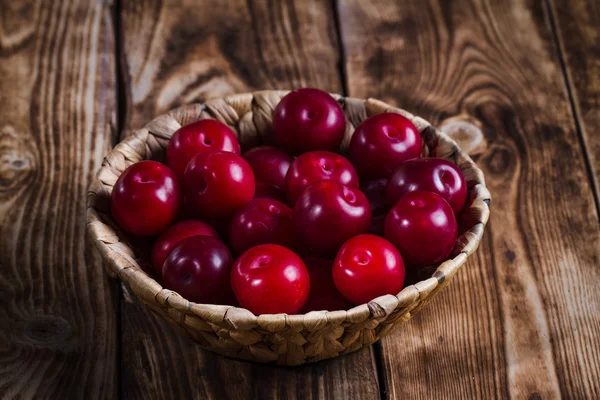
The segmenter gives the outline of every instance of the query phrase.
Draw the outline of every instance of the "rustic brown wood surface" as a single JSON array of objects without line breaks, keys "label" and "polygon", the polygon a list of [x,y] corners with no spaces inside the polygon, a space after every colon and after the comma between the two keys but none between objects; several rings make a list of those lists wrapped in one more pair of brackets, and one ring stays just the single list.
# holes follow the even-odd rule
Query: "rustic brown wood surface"
[{"label": "rustic brown wood surface", "polygon": [[[428,1],[346,0],[229,1],[155,0],[127,1],[0,1],[0,398],[356,398],[600,398],[600,234],[594,192],[600,172],[598,85],[600,8],[594,0]],[[445,129],[474,156],[484,170],[493,197],[491,221],[480,248],[445,291],[411,321],[374,347],[329,361],[296,368],[279,368],[226,359],[206,352],[142,306],[129,292],[104,276],[98,256],[84,242],[86,185],[119,134],[139,127],[154,116],[179,105],[238,91],[313,86],[358,97],[375,97],[418,114]]]},{"label": "rustic brown wood surface", "polygon": [[113,398],[118,394],[118,345],[116,287],[104,274],[100,257],[85,241],[85,223],[87,186],[105,155],[116,142],[115,115],[116,86],[113,23],[109,2],[83,1],[67,2],[30,1],[26,2],[0,1],[0,398],[42,399]]},{"label": "rustic brown wood surface", "polygon": [[550,0],[549,4],[556,30],[557,42],[560,47],[565,76],[569,83],[574,109],[585,146],[595,178],[597,201],[598,197],[600,173],[600,136],[597,132],[600,121],[600,28],[600,2],[592,0],[573,1],[565,0]]},{"label": "rustic brown wood surface", "polygon": [[600,394],[600,362],[597,342],[600,332],[600,295],[598,291],[600,236],[594,199],[552,31],[548,9],[544,2],[532,1],[493,2],[464,0],[449,2],[340,1],[340,18],[350,95],[361,97],[370,95],[412,111],[435,123],[444,124],[451,135],[464,124],[474,125],[463,129],[477,137],[479,124],[488,146],[478,159],[493,197],[491,221],[477,256],[470,260],[447,291],[405,328],[383,340],[384,386],[393,398],[429,398],[438,396],[477,398],[497,397],[532,398],[597,398]]}]

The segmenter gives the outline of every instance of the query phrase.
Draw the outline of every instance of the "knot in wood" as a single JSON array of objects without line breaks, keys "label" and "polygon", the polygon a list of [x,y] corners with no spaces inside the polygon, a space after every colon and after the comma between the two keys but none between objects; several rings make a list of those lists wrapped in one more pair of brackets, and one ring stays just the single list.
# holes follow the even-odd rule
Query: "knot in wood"
[{"label": "knot in wood", "polygon": [[[18,188],[24,187],[35,169],[35,155],[31,148],[24,139],[25,135],[17,133],[11,125],[5,125],[0,130],[0,193],[5,194],[16,192]],[[0,194],[1,198],[5,196]]]},{"label": "knot in wood", "polygon": [[484,163],[489,174],[499,176],[505,176],[515,169],[517,158],[511,149],[499,144],[491,147],[488,156],[485,157]]},{"label": "knot in wood", "polygon": [[30,344],[51,348],[62,348],[70,342],[73,333],[73,329],[68,321],[59,316],[40,315],[38,316],[33,316],[22,322],[16,330],[19,341]]},{"label": "knot in wood", "polygon": [[472,157],[482,154],[487,150],[487,141],[482,130],[483,124],[477,119],[467,114],[461,114],[446,119],[440,123],[439,129],[448,134],[452,139],[456,141],[460,148]]}]

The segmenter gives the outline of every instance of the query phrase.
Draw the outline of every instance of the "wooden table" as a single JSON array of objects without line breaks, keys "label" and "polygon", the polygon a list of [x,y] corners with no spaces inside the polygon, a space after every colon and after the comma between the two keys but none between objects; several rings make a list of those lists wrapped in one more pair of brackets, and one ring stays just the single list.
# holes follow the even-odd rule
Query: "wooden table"
[{"label": "wooden table", "polygon": [[[244,1],[145,0],[0,1],[0,398],[91,398],[275,398],[520,398],[600,398],[600,247],[598,178],[600,171],[600,3],[594,0],[436,0]],[[439,125],[465,145],[484,171],[493,196],[491,220],[481,246],[445,292],[404,327],[372,347],[337,359],[297,368],[280,368],[230,360],[208,353],[145,310],[127,290],[105,276],[99,256],[85,241],[86,187],[109,149],[131,130],[170,108],[211,97],[266,88],[289,88],[311,86],[356,97],[374,97],[402,107]]]}]

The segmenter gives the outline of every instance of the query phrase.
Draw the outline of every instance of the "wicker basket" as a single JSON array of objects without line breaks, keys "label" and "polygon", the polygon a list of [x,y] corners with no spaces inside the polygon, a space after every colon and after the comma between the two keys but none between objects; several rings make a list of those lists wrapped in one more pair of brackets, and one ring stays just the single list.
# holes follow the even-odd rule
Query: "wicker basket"
[{"label": "wicker basket", "polygon": [[386,295],[346,311],[322,311],[299,315],[274,314],[256,316],[248,310],[234,307],[191,303],[176,293],[166,288],[146,273],[143,267],[149,253],[137,250],[130,240],[112,221],[109,211],[110,194],[119,175],[131,164],[146,159],[162,160],[169,138],[181,126],[204,118],[215,118],[230,126],[238,134],[243,150],[270,140],[272,111],[287,91],[262,91],[246,94],[242,94],[181,107],[157,118],[119,143],[107,156],[90,187],[88,195],[87,226],[95,244],[104,258],[109,274],[125,282],[146,306],[179,327],[208,350],[230,357],[261,362],[273,362],[285,365],[297,365],[333,357],[351,352],[373,343],[409,319],[446,286],[451,278],[478,246],[488,219],[490,194],[485,185],[483,173],[464,152],[460,150],[454,141],[421,118],[373,99],[363,100],[333,95],[341,105],[347,118],[347,128],[341,151],[346,148],[356,126],[370,115],[385,112],[396,112],[408,117],[418,128],[422,136],[424,156],[441,157],[452,161],[461,169],[467,181],[470,195],[467,209],[460,220],[465,230],[459,237],[451,258],[440,265],[432,277],[405,288],[396,296]]}]

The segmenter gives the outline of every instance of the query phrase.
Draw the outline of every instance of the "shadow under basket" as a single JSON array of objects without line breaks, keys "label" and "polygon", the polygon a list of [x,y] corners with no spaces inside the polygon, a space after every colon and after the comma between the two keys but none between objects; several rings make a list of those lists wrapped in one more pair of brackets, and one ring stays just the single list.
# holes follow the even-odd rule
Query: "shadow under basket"
[{"label": "shadow under basket", "polygon": [[406,322],[445,287],[471,254],[477,249],[489,216],[490,193],[485,185],[483,173],[453,140],[421,118],[373,99],[365,100],[332,95],[343,108],[347,121],[345,136],[340,150],[344,152],[356,127],[369,116],[385,112],[399,113],[411,120],[419,130],[423,141],[423,156],[444,158],[456,164],[465,176],[469,193],[466,208],[460,219],[462,228],[450,259],[440,264],[431,277],[406,287],[396,295],[385,295],[346,311],[320,311],[299,315],[274,314],[257,316],[245,309],[236,307],[193,303],[161,285],[142,268],[149,256],[149,248],[143,250],[116,226],[110,215],[110,198],[113,187],[119,176],[129,165],[147,159],[163,161],[169,137],[182,126],[201,119],[214,118],[230,126],[237,134],[243,150],[269,142],[271,137],[272,111],[288,91],[260,91],[211,100],[203,104],[193,104],[176,109],[153,120],[118,144],[106,157],[88,191],[87,227],[93,241],[101,253],[109,274],[128,285],[144,305],[177,326],[208,350],[230,357],[258,362],[271,362],[284,365],[298,365],[334,357],[358,350],[375,342],[395,328]]}]

